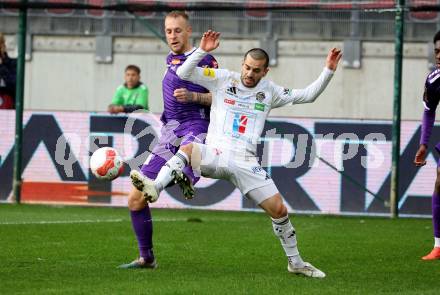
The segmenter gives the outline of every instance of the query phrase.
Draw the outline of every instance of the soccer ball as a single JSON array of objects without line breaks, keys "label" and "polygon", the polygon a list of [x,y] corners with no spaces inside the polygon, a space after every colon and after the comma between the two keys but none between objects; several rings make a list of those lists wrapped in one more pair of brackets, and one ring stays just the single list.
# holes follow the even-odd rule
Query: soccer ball
[{"label": "soccer ball", "polygon": [[90,168],[92,172],[98,179],[107,180],[111,181],[115,179],[122,174],[123,170],[124,170],[123,161],[121,157],[115,149],[110,147],[103,147],[96,150],[92,155],[90,159]]}]

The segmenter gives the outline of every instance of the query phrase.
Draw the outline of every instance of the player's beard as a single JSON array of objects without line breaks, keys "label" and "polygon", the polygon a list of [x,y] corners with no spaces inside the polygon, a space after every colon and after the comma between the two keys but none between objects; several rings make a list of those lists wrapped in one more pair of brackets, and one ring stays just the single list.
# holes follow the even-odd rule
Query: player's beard
[{"label": "player's beard", "polygon": [[[243,85],[249,88],[252,88],[256,86],[260,80],[260,79],[257,80],[253,78],[248,78],[248,80],[246,80],[246,76],[244,75],[241,76],[241,81]],[[252,83],[253,84],[246,84],[245,81]]]}]

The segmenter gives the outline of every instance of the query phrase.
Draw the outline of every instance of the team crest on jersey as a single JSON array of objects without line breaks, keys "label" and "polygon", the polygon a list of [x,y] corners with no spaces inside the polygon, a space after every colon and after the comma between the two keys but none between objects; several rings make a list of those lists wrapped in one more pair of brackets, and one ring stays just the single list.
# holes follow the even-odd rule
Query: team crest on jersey
[{"label": "team crest on jersey", "polygon": [[262,102],[265,98],[265,93],[263,92],[258,92],[256,95],[256,97],[257,101]]},{"label": "team crest on jersey", "polygon": [[289,95],[291,92],[291,90],[287,88],[284,88],[283,93],[283,95]]}]

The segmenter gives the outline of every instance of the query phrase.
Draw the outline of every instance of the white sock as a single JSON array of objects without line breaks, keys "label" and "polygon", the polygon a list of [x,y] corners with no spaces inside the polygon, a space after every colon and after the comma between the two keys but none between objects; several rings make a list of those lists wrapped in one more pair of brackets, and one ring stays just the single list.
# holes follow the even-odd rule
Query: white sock
[{"label": "white sock", "polygon": [[171,173],[176,170],[180,171],[188,164],[189,160],[188,156],[183,152],[180,149],[161,169],[158,174],[154,182],[155,187],[159,192],[163,190],[168,184],[172,182],[173,178]]},{"label": "white sock", "polygon": [[440,247],[440,237],[434,237],[435,243],[434,242],[434,247]]},{"label": "white sock", "polygon": [[272,218],[272,224],[275,235],[279,238],[282,246],[290,263],[297,267],[303,267],[304,263],[299,253],[297,246],[296,233],[293,226],[290,221],[287,214],[286,216],[281,218],[277,219]]}]

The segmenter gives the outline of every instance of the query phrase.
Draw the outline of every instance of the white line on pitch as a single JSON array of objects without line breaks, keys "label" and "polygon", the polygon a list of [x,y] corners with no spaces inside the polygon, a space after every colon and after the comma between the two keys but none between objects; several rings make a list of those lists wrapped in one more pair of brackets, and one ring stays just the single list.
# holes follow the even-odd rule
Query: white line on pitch
[{"label": "white line on pitch", "polygon": [[[115,223],[128,221],[130,220],[120,219],[100,219],[92,220],[86,219],[84,220],[68,220],[34,221],[21,221],[13,222],[15,221],[7,222],[9,221],[1,222],[0,221],[0,225],[34,225],[43,224],[41,225],[48,224],[70,224],[93,223]],[[153,222],[178,222],[185,221],[188,219],[182,218],[156,218],[158,219],[153,219]]]},{"label": "white line on pitch", "polygon": [[[127,219],[84,219],[82,220],[53,220],[31,221],[0,221],[0,225],[34,225],[57,224],[71,224],[94,223],[109,223],[128,222],[131,220]],[[201,220],[203,222],[243,222],[247,220],[247,217],[233,218],[227,218],[217,217],[213,218],[207,217],[202,217]],[[186,218],[153,218],[153,222],[187,222],[191,217]]]},{"label": "white line on pitch", "polygon": [[102,219],[98,219],[96,220],[63,220],[43,221],[30,221],[4,222],[0,222],[0,225],[19,225],[48,224],[68,224],[87,223],[104,223],[109,222],[107,223],[117,222],[121,222],[124,220],[122,219],[106,219],[100,220]]}]

